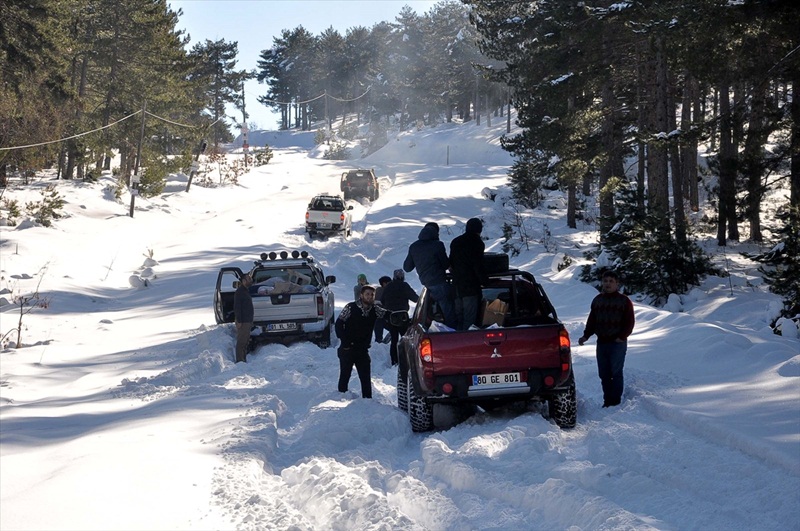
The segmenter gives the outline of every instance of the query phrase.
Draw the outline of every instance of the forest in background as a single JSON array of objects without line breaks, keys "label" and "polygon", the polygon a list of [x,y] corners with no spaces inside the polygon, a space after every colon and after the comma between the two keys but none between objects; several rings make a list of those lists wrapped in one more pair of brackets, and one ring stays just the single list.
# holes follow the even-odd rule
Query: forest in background
[{"label": "forest in background", "polygon": [[[91,178],[110,168],[111,154],[120,154],[119,179],[126,187],[138,167],[161,168],[159,175],[187,167],[205,138],[217,150],[232,139],[226,105],[242,108],[242,82],[255,76],[266,88],[258,102],[281,111],[281,127],[307,129],[324,119],[331,130],[349,114],[368,126],[373,150],[386,140],[388,132],[452,121],[479,123],[502,115],[506,106],[515,107],[522,132],[502,140],[515,159],[508,178],[518,201],[535,207],[547,189],[560,188],[568,192],[568,224],[574,227],[589,197],[599,202],[600,253],[608,251],[613,265],[629,268],[629,281],[641,270],[642,282],[658,282],[679,294],[710,269],[693,241],[688,216],[699,209],[699,186],[707,186],[713,203],[718,246],[743,239],[762,243],[766,224],[772,239],[784,242],[780,252],[760,257],[789,289],[787,312],[798,311],[798,226],[797,206],[800,202],[800,104],[792,96],[800,74],[800,6],[789,0],[652,0],[640,2],[567,2],[499,0],[442,1],[421,16],[406,6],[392,22],[312,34],[299,25],[265,44],[256,67],[249,70],[237,64],[237,42],[207,40],[187,49],[188,37],[176,28],[181,13],[172,11],[165,0],[14,0],[0,4],[0,182],[11,172],[29,173],[55,165],[60,178]],[[762,199],[774,189],[788,189],[787,205],[775,219],[762,219]],[[665,256],[655,272],[670,278],[654,279],[647,256]],[[698,174],[698,155],[703,152],[710,174]]]}]

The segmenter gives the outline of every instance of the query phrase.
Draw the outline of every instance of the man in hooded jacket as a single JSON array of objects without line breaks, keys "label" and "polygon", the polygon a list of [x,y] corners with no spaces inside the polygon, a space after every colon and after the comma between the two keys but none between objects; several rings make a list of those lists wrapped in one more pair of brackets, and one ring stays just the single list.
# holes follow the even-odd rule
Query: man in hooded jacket
[{"label": "man in hooded jacket", "polygon": [[482,292],[481,286],[488,281],[483,262],[483,257],[485,245],[480,235],[483,227],[481,220],[477,218],[472,218],[467,221],[465,233],[452,240],[450,247],[450,261],[456,293],[455,308],[458,319],[458,330],[466,330],[477,322]]},{"label": "man in hooded jacket", "polygon": [[450,294],[450,289],[446,282],[446,274],[450,265],[444,244],[439,239],[439,227],[437,223],[428,222],[421,230],[416,241],[409,246],[408,254],[403,264],[404,272],[410,272],[416,268],[420,281],[427,289],[433,299],[439,306],[442,311],[446,325],[455,329],[457,325],[457,321],[453,301]]}]

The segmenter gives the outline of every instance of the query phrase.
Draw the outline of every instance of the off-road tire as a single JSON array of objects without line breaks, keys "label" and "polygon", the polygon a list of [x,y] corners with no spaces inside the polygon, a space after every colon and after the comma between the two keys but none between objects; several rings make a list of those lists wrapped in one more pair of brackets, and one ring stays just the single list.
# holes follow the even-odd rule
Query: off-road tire
[{"label": "off-road tire", "polygon": [[577,419],[577,401],[576,388],[574,378],[571,378],[566,389],[555,394],[548,400],[549,410],[549,415],[560,428],[572,428],[576,425]]},{"label": "off-road tire", "polygon": [[408,410],[410,423],[413,432],[425,432],[430,431],[434,428],[433,421],[433,406],[427,403],[424,398],[416,395],[410,371],[407,377],[408,399]]},{"label": "off-road tire", "polygon": [[404,379],[400,369],[400,365],[398,365],[397,376],[397,383],[396,387],[397,393],[397,402],[398,408],[405,412],[409,412],[408,399],[408,383],[407,379]]}]

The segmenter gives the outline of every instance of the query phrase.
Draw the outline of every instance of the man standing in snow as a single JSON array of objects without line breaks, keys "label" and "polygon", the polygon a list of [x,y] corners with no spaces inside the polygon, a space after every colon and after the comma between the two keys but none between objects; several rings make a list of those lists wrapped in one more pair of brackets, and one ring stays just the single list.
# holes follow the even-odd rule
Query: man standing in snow
[{"label": "man standing in snow", "polygon": [[418,240],[409,246],[408,254],[403,264],[404,272],[410,272],[416,268],[420,281],[427,289],[433,299],[439,306],[442,311],[445,323],[449,327],[455,329],[457,325],[455,311],[449,288],[446,282],[446,273],[450,265],[444,244],[439,239],[439,227],[437,223],[429,222],[421,230],[418,236]]},{"label": "man standing in snow", "polygon": [[250,333],[252,329],[254,318],[254,310],[252,298],[249,292],[249,288],[254,283],[252,278],[249,274],[242,277],[234,294],[234,309],[236,333],[236,341],[235,362],[246,362],[246,356],[250,339]]},{"label": "man standing in snow", "polygon": [[375,322],[378,317],[385,317],[388,312],[381,307],[374,304],[375,296],[375,288],[369,285],[364,285],[361,289],[360,297],[358,301],[348,303],[341,311],[335,323],[335,332],[340,341],[338,352],[340,364],[340,372],[338,384],[338,390],[343,393],[347,391],[354,364],[361,382],[362,398],[372,398],[371,377],[371,360],[369,354],[370,341],[372,337]]},{"label": "man standing in snow", "polygon": [[483,262],[483,257],[485,245],[480,235],[483,227],[481,219],[471,217],[466,224],[466,232],[452,240],[450,247],[450,261],[456,293],[455,310],[458,317],[458,330],[467,330],[477,321],[482,292],[481,286],[488,281]]},{"label": "man standing in snow", "polygon": [[[407,313],[410,307],[409,301],[417,302],[419,298],[417,294],[405,280],[405,272],[401,269],[396,269],[393,273],[393,278],[385,287],[382,294],[381,301],[384,308],[390,312],[403,311]],[[393,366],[398,364],[398,355],[397,348],[399,337],[406,332],[407,326],[398,327],[391,324],[388,325],[390,336],[390,359]]]},{"label": "man standing in snow", "polygon": [[593,334],[597,334],[597,345],[596,352],[598,371],[602,386],[604,399],[603,407],[618,406],[621,402],[624,382],[623,370],[627,347],[627,339],[634,329],[634,312],[631,300],[623,294],[619,293],[619,281],[617,273],[613,271],[605,271],[602,276],[602,292],[593,299],[583,335],[578,339],[579,345],[583,345]]}]

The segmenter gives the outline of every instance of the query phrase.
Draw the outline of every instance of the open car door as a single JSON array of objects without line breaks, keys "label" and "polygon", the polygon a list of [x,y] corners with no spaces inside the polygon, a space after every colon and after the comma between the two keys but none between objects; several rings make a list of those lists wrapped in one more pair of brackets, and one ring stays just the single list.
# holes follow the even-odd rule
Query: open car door
[{"label": "open car door", "polygon": [[236,267],[225,267],[220,269],[216,283],[214,298],[214,311],[217,324],[227,323],[231,323],[235,321],[234,308],[234,294],[240,280],[244,275],[240,268]]}]

